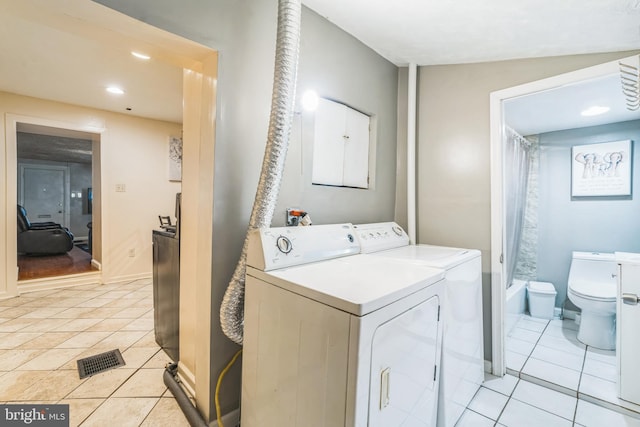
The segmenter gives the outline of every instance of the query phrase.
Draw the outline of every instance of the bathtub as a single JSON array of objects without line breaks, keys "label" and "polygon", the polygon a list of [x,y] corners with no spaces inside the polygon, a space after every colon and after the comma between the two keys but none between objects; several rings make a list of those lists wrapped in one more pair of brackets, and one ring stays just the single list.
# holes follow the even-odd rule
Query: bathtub
[{"label": "bathtub", "polygon": [[513,279],[512,284],[506,291],[505,308],[505,337],[509,334],[518,321],[525,313],[526,287],[527,282],[525,280]]}]

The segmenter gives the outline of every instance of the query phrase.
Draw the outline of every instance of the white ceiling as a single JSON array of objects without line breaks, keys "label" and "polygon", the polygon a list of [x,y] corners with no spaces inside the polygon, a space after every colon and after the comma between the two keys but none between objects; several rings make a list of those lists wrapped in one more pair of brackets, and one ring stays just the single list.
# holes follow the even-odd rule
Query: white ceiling
[{"label": "white ceiling", "polygon": [[420,65],[451,64],[492,61],[521,58],[632,50],[640,47],[640,0],[402,0],[398,1],[380,0],[303,0],[304,4],[345,30],[389,60],[398,65],[413,63]]},{"label": "white ceiling", "polygon": [[[393,2],[386,0],[303,0],[304,4],[357,38],[387,59],[401,66],[411,63],[419,65],[437,65],[495,61],[524,58],[622,51],[638,49],[640,45],[640,0],[404,0]],[[512,100],[505,104],[506,123],[521,134],[528,135],[558,130],[640,119],[640,111],[632,112],[626,110],[618,74],[608,78],[589,81]],[[580,115],[581,111],[595,104],[610,106],[612,111],[604,115],[587,118]]]},{"label": "white ceiling", "polygon": [[[505,101],[504,106],[504,119],[506,124],[520,134],[525,136],[560,130],[579,128],[640,119],[640,110],[631,111],[626,108],[626,101],[621,89],[620,77],[617,73],[607,76],[560,87],[551,90],[543,91]],[[593,106],[609,107],[610,111],[600,115],[588,117],[582,116],[581,112]]]},{"label": "white ceiling", "polygon": [[[137,39],[129,37],[119,31],[96,26],[88,18],[104,11],[107,18],[117,13],[93,2],[78,0],[68,0],[64,3],[36,0],[0,0],[0,91],[14,93],[137,116],[182,123],[182,68],[166,58],[174,47],[169,45],[161,55],[146,61],[131,56],[131,50],[138,50],[153,55],[163,50]],[[105,88],[112,85],[120,87],[125,91],[124,95],[107,94]],[[77,10],[78,16],[73,15],[74,6]],[[83,9],[75,6],[87,4]],[[150,27],[138,22],[141,27]]]},{"label": "white ceiling", "polygon": [[[188,52],[185,56],[202,54],[203,47],[187,45],[180,37],[165,34],[162,43],[146,44],[124,36],[124,27],[135,26],[137,31],[159,31],[88,0],[45,1],[41,0],[0,0],[0,91],[4,91],[140,116],[176,122],[182,121],[182,66],[176,52]],[[377,0],[303,0],[303,3],[356,37],[394,63],[401,65],[411,62],[423,65],[490,61],[517,58],[637,49],[640,45],[640,0],[455,0],[404,0],[397,2]],[[529,130],[521,130],[526,134],[547,131],[546,119],[553,121],[553,130],[575,126],[575,121],[564,121],[565,111],[576,111],[578,105],[559,105],[592,90],[582,89],[540,102],[553,108],[534,109],[522,100],[521,115],[510,112],[514,128],[528,129],[517,124],[518,120],[529,123]],[[144,62],[130,56],[131,49],[151,51],[154,59]],[[106,93],[104,89],[109,84],[118,84],[127,92],[118,97]],[[615,84],[612,80],[604,90],[609,93]]]}]

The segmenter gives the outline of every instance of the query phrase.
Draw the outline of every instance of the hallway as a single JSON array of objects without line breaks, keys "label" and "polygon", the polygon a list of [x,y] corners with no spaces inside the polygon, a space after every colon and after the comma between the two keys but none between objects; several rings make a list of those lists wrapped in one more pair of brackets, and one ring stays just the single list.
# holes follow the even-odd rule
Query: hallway
[{"label": "hallway", "polygon": [[17,261],[19,270],[18,277],[19,281],[85,273],[99,271],[95,266],[91,264],[91,254],[75,246],[69,252],[65,254],[45,256],[36,256],[18,255]]}]

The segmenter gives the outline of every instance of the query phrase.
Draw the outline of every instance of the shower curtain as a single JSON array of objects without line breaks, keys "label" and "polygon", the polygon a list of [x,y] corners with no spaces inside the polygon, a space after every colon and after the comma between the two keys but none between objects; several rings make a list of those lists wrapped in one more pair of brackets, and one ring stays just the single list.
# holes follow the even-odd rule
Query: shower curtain
[{"label": "shower curtain", "polygon": [[514,131],[507,127],[505,134],[506,138],[504,160],[504,198],[505,220],[505,254],[506,282],[507,287],[511,286],[515,271],[522,238],[527,197],[527,185],[530,168],[530,153],[531,143]]}]

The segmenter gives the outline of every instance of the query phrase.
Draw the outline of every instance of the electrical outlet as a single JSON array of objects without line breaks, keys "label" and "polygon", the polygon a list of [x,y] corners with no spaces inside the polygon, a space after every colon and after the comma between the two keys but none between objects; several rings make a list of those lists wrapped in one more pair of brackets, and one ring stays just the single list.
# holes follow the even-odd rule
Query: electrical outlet
[{"label": "electrical outlet", "polygon": [[133,248],[131,249],[129,249],[128,256],[131,257],[135,257],[135,249]]},{"label": "electrical outlet", "polygon": [[116,184],[115,187],[115,191],[118,192],[126,192],[126,185],[124,184]]}]

